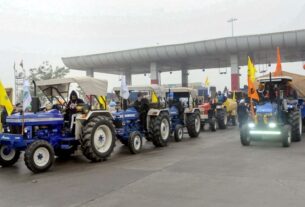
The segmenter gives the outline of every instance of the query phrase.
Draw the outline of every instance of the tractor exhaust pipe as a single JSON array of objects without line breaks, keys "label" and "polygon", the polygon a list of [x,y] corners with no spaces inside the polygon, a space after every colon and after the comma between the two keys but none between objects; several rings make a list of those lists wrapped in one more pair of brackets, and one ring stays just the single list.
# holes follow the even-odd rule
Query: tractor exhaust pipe
[{"label": "tractor exhaust pipe", "polygon": [[32,82],[34,86],[34,96],[32,97],[32,101],[31,105],[32,107],[32,111],[33,113],[37,113],[39,110],[39,104],[40,106],[39,102],[40,102],[38,97],[37,96],[37,89],[36,82],[33,80]]}]

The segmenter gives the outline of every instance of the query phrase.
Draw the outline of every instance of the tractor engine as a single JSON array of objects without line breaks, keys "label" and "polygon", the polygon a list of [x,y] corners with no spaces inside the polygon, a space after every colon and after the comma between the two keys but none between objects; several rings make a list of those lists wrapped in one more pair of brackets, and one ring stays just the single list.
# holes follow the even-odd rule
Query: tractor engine
[{"label": "tractor engine", "polygon": [[256,108],[256,114],[254,122],[255,123],[251,122],[249,123],[250,133],[251,134],[279,134],[278,125],[282,124],[281,114],[279,114],[278,109],[278,104],[268,102],[261,105],[257,105]]},{"label": "tractor engine", "polygon": [[139,120],[139,112],[133,107],[131,107],[124,111],[124,110],[117,111],[112,113],[113,118],[113,122],[115,126],[117,137],[120,139],[128,139],[130,132],[137,131],[142,128],[143,128]]}]

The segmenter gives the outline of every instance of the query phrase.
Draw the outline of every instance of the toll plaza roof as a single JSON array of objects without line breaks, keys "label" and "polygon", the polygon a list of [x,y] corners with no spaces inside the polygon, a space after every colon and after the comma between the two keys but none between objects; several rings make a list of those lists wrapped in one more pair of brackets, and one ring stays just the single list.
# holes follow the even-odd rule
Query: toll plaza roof
[{"label": "toll plaza roof", "polygon": [[239,36],[221,38],[187,43],[141,48],[106,53],[69,57],[63,57],[62,59],[65,65],[71,69],[84,70],[93,70],[97,72],[116,74],[121,74],[127,70],[133,74],[150,73],[150,63],[155,61],[158,65],[158,71],[164,72],[169,71],[179,70],[183,67],[187,69],[201,69],[230,67],[230,59],[231,55],[237,55],[238,59],[238,65],[242,66],[247,64],[247,56],[251,56],[256,64],[276,63],[276,47],[280,47],[282,62],[290,62],[301,61],[305,59],[305,30],[297,30],[293,31],[289,31],[273,33]]}]

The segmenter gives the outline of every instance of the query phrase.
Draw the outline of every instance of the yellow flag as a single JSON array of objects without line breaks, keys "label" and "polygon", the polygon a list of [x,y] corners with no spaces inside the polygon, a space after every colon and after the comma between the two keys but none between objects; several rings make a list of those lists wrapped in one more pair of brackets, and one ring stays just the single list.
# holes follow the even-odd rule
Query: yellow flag
[{"label": "yellow flag", "polygon": [[6,91],[1,81],[0,82],[0,105],[5,107],[8,114],[8,115],[12,115],[11,114],[13,111],[13,106],[10,100],[7,95]]},{"label": "yellow flag", "polygon": [[208,79],[208,77],[207,75],[205,82],[205,87],[207,87],[211,84],[210,83]]},{"label": "yellow flag", "polygon": [[255,79],[256,69],[251,61],[250,57],[248,57],[248,80],[249,78],[252,82],[253,84],[255,81]]},{"label": "yellow flag", "polygon": [[106,97],[107,96],[99,96],[98,98],[101,105],[102,105],[103,109],[107,110]]},{"label": "yellow flag", "polygon": [[154,91],[152,93],[152,103],[158,103],[158,98]]},{"label": "yellow flag", "polygon": [[236,95],[234,90],[233,93],[233,98],[232,98],[235,102],[236,100]]}]

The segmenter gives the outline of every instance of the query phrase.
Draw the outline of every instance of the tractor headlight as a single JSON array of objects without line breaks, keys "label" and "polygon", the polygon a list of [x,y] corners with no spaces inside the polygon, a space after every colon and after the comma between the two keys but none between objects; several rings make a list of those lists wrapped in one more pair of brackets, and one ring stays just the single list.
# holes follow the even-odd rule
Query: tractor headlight
[{"label": "tractor headlight", "polygon": [[255,124],[251,122],[252,123],[248,123],[248,127],[250,128],[254,128],[255,126]]},{"label": "tractor headlight", "polygon": [[271,122],[268,124],[269,128],[275,128],[276,127],[276,123],[272,122]]}]

